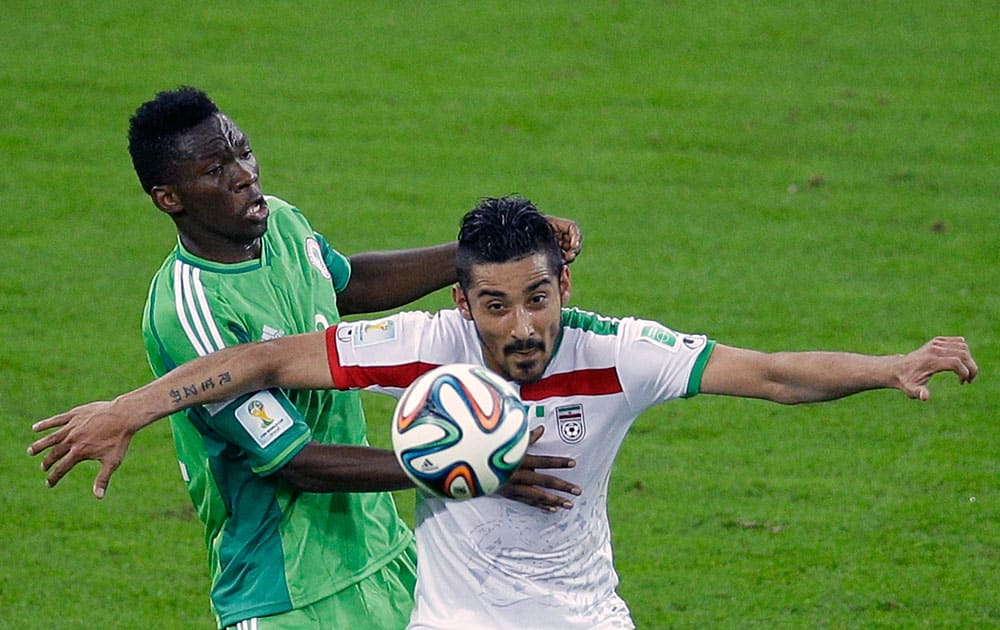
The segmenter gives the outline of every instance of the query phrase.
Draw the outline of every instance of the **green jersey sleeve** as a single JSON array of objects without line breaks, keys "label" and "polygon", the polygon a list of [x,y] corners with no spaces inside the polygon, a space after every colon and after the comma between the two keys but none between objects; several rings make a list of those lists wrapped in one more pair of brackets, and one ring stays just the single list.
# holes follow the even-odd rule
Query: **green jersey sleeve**
[{"label": "green jersey sleeve", "polygon": [[341,253],[333,248],[321,234],[315,233],[322,254],[323,260],[332,277],[333,287],[338,294],[343,291],[350,279],[351,269],[350,259],[345,256]]}]

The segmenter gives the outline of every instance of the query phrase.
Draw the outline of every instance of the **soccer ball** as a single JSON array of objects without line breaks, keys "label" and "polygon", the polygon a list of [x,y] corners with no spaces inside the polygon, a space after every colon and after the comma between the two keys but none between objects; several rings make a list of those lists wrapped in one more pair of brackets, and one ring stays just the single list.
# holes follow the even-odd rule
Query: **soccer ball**
[{"label": "soccer ball", "polygon": [[397,458],[404,471],[419,488],[435,496],[457,499],[466,499],[495,492],[517,469],[528,447],[529,435],[526,409],[515,388],[496,374],[481,366],[469,364],[451,364],[436,368],[420,376],[406,389],[396,406],[392,423],[392,445]]}]

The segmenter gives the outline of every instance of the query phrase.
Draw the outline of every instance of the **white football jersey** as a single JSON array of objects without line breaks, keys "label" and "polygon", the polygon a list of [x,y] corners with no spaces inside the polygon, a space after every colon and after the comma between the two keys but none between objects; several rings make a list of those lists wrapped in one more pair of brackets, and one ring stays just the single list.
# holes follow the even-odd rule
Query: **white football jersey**
[{"label": "white football jersey", "polygon": [[[551,513],[494,495],[459,501],[422,496],[417,501],[415,526],[418,555],[418,578],[410,629],[472,628],[557,629],[634,628],[628,608],[616,592],[618,577],[614,567],[607,507],[608,484],[613,462],[629,428],[640,413],[657,403],[698,393],[701,373],[715,343],[704,336],[675,332],[656,322],[629,318],[613,319],[574,309],[565,309],[562,333],[551,361],[540,380],[519,387],[533,427],[545,425],[544,437],[528,449],[532,453],[575,458],[577,467],[553,473],[583,488],[572,509]],[[439,365],[459,362],[485,364],[474,325],[454,309],[433,314],[410,311],[375,321],[345,322],[327,332],[331,372],[337,388],[366,388],[398,396],[417,376]]]}]

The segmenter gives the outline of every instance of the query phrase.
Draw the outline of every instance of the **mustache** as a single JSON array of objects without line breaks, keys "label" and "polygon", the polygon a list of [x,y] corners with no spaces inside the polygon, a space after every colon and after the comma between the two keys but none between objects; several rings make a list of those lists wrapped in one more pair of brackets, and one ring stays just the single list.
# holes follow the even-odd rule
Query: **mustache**
[{"label": "mustache", "polygon": [[518,352],[523,352],[533,350],[538,350],[544,352],[545,348],[544,342],[538,339],[528,339],[519,341],[512,342],[503,348],[505,354],[510,354]]}]

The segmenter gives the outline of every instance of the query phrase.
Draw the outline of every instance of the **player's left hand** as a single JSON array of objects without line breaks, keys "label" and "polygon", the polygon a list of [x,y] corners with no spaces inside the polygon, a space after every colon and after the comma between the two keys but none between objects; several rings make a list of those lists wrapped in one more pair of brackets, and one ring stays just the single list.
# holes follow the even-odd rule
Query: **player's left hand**
[{"label": "player's left hand", "polygon": [[546,218],[552,227],[556,236],[561,250],[563,254],[563,261],[568,264],[573,262],[582,250],[583,236],[578,224],[574,221],[568,219],[546,215]]},{"label": "player's left hand", "polygon": [[960,383],[968,383],[974,380],[978,373],[978,366],[972,357],[971,352],[964,337],[941,337],[932,339],[916,350],[901,357],[897,365],[896,376],[899,383],[898,387],[911,398],[928,401],[930,394],[927,384],[933,375],[939,372],[950,371],[957,375]]},{"label": "player's left hand", "polygon": [[[497,492],[500,496],[551,512],[561,509],[571,509],[574,503],[564,496],[553,493],[552,490],[577,496],[581,494],[581,488],[555,476],[539,473],[535,469],[570,468],[575,467],[575,461],[565,457],[525,454],[519,468]],[[534,444],[542,435],[545,427],[539,427],[532,431],[529,444]]]},{"label": "player's left hand", "polygon": [[37,440],[28,447],[28,454],[33,456],[46,452],[41,465],[42,470],[47,471],[46,486],[53,487],[78,463],[90,460],[100,461],[101,466],[93,487],[93,493],[99,499],[104,497],[110,478],[123,460],[135,431],[130,419],[116,414],[114,401],[100,401],[79,406],[69,411],[35,423],[31,428],[38,433],[53,428],[59,429]]}]

